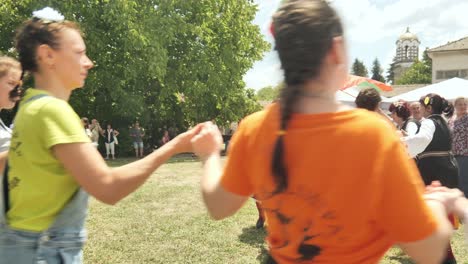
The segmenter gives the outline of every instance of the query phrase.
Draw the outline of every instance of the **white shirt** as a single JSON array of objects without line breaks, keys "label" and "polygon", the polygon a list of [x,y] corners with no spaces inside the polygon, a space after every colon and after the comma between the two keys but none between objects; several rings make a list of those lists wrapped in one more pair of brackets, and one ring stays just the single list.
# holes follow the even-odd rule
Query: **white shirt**
[{"label": "white shirt", "polygon": [[12,131],[12,130],[5,125],[1,119],[0,120],[0,152],[7,151],[9,148],[11,139]]},{"label": "white shirt", "polygon": [[410,120],[406,126],[406,132],[408,136],[416,135],[418,128],[418,127],[415,122],[411,122]]},{"label": "white shirt", "polygon": [[421,126],[418,134],[410,135],[400,139],[404,142],[411,157],[415,157],[417,154],[421,153],[425,150],[432,140],[435,132],[435,126],[434,122],[430,119],[422,119],[421,122]]}]

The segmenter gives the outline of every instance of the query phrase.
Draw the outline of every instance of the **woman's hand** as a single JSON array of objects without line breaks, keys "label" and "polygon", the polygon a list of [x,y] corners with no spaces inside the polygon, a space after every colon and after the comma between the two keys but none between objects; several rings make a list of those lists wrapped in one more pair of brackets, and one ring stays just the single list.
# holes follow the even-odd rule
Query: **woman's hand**
[{"label": "woman's hand", "polygon": [[440,182],[433,182],[432,184],[426,187],[426,192],[424,195],[424,199],[436,200],[441,202],[446,206],[447,213],[454,213],[458,216],[464,213],[465,209],[468,209],[468,202],[464,196],[463,192],[455,188],[451,189],[443,186],[441,186]]},{"label": "woman's hand", "polygon": [[191,129],[181,134],[180,134],[166,144],[173,147],[173,151],[175,154],[180,153],[189,152],[193,152],[192,148],[192,144],[191,142],[193,138],[199,134],[202,129],[204,124],[198,124],[198,125]]},{"label": "woman's hand", "polygon": [[207,122],[203,124],[201,132],[192,139],[191,143],[194,151],[196,155],[200,157],[204,161],[210,156],[214,154],[219,154],[222,147],[223,141],[222,136],[217,126],[211,122]]}]

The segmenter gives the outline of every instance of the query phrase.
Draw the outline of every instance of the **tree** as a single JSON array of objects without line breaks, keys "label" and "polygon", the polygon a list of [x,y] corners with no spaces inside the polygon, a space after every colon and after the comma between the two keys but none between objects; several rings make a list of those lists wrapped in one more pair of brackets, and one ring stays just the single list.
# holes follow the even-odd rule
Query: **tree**
[{"label": "tree", "polygon": [[388,69],[387,72],[387,77],[386,75],[387,82],[392,83],[390,84],[395,84],[395,74],[394,74],[396,62],[396,57],[393,57],[392,63],[390,64]]},{"label": "tree", "polygon": [[122,140],[129,125],[137,119],[145,126],[150,146],[159,140],[165,127],[176,127],[180,131],[198,122],[215,119],[219,122],[237,120],[256,109],[255,93],[246,89],[243,76],[252,66],[254,62],[262,58],[269,45],[263,38],[258,27],[252,23],[258,7],[250,0],[125,0],[103,1],[43,0],[1,0],[0,8],[0,52],[12,54],[14,30],[36,10],[48,6],[58,9],[68,19],[78,22],[85,35],[89,57],[95,62],[95,68],[90,71],[85,88],[74,92],[70,102],[79,115],[98,119],[103,123],[109,122],[122,132]]},{"label": "tree", "polygon": [[381,75],[383,74],[383,70],[381,67],[380,63],[377,58],[376,58],[373,63],[372,72],[372,79],[378,81],[385,83],[385,78]]},{"label": "tree", "polygon": [[279,84],[274,87],[270,86],[265,87],[258,90],[256,96],[259,101],[272,101],[278,98],[281,87],[282,89],[283,84]]},{"label": "tree", "polygon": [[363,62],[359,60],[356,58],[352,66],[351,74],[352,72],[352,74],[357,76],[368,77],[368,71],[366,67]]},{"label": "tree", "polygon": [[411,67],[402,76],[398,82],[398,84],[428,84],[432,83],[432,59],[427,55],[427,48],[423,53],[423,57],[422,61],[415,61]]}]

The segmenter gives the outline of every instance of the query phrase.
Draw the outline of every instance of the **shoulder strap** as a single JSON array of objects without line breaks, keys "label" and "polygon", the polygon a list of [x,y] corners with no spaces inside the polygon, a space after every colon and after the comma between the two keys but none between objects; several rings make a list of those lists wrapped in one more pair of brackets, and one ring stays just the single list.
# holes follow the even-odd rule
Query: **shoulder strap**
[{"label": "shoulder strap", "polygon": [[[4,203],[5,213],[8,212],[9,208],[10,208],[9,195],[9,187],[8,178],[9,170],[8,157],[7,160],[5,164],[5,167],[3,175],[3,187]],[[40,94],[33,96],[25,101],[24,103],[28,103],[37,99],[45,97],[49,97],[51,95],[45,94]]]},{"label": "shoulder strap", "polygon": [[24,103],[25,104],[38,99],[45,97],[49,97],[51,95],[45,94],[39,94],[35,95],[26,100]]}]

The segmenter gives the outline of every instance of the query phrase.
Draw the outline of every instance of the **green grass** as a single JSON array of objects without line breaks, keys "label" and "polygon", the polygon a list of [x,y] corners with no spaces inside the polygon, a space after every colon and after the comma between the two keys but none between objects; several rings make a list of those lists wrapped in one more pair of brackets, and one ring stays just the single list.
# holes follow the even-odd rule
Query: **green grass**
[{"label": "green grass", "polygon": [[[199,179],[201,171],[201,165],[190,156],[186,155],[181,157],[177,157],[161,167],[139,190],[122,201],[116,206],[106,206],[92,199],[90,206],[90,215],[88,219],[89,240],[85,248],[85,263],[111,263],[115,264],[150,263],[262,263],[266,256],[266,246],[263,240],[265,235],[265,231],[254,229],[257,213],[252,200],[234,216],[222,221],[212,221],[208,217],[202,201],[199,189]],[[461,231],[457,231],[452,244],[460,263],[468,263],[468,257]],[[385,264],[396,263],[412,263],[398,248],[392,248],[381,262]],[[111,166],[115,166],[124,164],[135,159],[120,159],[108,162]]]}]

